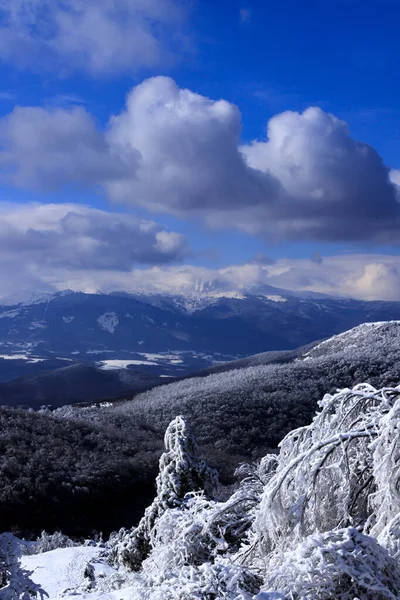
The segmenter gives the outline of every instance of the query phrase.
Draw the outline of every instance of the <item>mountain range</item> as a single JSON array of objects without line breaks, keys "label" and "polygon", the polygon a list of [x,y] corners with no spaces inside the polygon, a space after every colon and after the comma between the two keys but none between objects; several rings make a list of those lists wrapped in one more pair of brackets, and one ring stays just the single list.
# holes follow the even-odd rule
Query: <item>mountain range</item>
[{"label": "mountain range", "polygon": [[67,290],[56,293],[31,292],[0,299],[0,403],[37,407],[43,404],[58,405],[78,401],[102,399],[140,390],[165,382],[168,377],[182,377],[212,368],[223,369],[224,363],[268,351],[278,352],[275,361],[283,362],[283,353],[342,332],[362,323],[400,319],[400,302],[366,301],[330,297],[306,292],[298,293],[265,286],[253,294],[226,290],[211,290],[174,295],[114,292],[109,294],[88,294]]}]

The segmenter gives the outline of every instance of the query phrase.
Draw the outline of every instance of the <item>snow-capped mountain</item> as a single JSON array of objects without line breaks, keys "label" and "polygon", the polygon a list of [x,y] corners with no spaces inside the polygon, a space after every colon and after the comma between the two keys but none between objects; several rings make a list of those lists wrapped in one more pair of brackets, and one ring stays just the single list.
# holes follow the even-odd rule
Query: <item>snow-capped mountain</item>
[{"label": "snow-capped mountain", "polygon": [[[0,403],[24,404],[24,396],[29,397],[29,404],[64,403],[73,400],[85,401],[85,389],[91,388],[90,400],[116,396],[162,382],[161,377],[178,377],[209,368],[214,365],[268,351],[280,352],[294,349],[344,331],[364,322],[400,319],[400,302],[366,302],[322,296],[304,297],[282,290],[269,287],[257,294],[210,289],[206,291],[175,295],[114,293],[108,294],[86,294],[67,290],[53,294],[27,292],[16,297],[4,298],[0,302]],[[61,395],[55,399],[57,389]],[[276,360],[283,360],[281,354]]]},{"label": "snow-capped mountain", "polygon": [[54,294],[25,293],[23,297],[0,299],[0,353],[3,358],[14,356],[44,358],[60,358],[93,363],[109,360],[129,360],[148,363],[154,362],[147,355],[161,354],[170,356],[175,362],[185,354],[194,358],[189,367],[194,370],[196,360],[201,358],[199,368],[218,361],[240,358],[264,351],[292,349],[341,332],[364,322],[400,319],[400,302],[367,302],[322,296],[308,297],[269,287],[266,293],[251,294],[228,291],[211,291],[178,295],[112,293],[108,294],[87,294],[68,290]]}]

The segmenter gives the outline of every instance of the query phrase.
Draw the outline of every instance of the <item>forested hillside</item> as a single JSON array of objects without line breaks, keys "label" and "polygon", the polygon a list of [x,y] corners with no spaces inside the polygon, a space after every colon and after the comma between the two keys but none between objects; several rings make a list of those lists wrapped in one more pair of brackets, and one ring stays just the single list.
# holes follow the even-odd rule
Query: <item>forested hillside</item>
[{"label": "forested hillside", "polygon": [[[201,378],[194,378],[163,386],[126,401],[114,404],[104,403],[82,407],[64,407],[52,412],[46,410],[35,413],[4,408],[0,409],[2,424],[0,428],[0,517],[3,529],[19,531],[60,528],[72,534],[101,530],[107,532],[123,525],[131,525],[144,508],[151,493],[165,429],[176,414],[181,414],[190,421],[202,454],[217,469],[223,485],[233,483],[235,468],[242,462],[251,462],[276,449],[278,444],[289,431],[310,422],[320,399],[325,394],[366,381],[377,387],[396,385],[400,368],[400,323],[393,322],[361,326],[303,353],[291,363],[262,365],[234,370]],[[103,510],[102,506],[112,506],[115,510]],[[74,519],[67,516],[73,507]],[[29,516],[26,509],[28,501],[31,508]]]}]

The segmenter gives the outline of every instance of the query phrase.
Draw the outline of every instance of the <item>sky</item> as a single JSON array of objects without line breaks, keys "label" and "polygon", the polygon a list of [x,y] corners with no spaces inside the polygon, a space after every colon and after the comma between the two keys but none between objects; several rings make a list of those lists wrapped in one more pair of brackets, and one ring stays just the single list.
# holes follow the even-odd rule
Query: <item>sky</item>
[{"label": "sky", "polygon": [[400,55],[398,36],[400,5],[397,0],[338,0],[334,3],[316,0],[81,0],[0,0],[0,296],[28,289],[48,291],[69,288],[88,292],[137,291],[187,293],[212,286],[216,289],[261,293],[266,285],[364,299],[400,300],[399,226],[400,222],[400,83],[397,74]]}]

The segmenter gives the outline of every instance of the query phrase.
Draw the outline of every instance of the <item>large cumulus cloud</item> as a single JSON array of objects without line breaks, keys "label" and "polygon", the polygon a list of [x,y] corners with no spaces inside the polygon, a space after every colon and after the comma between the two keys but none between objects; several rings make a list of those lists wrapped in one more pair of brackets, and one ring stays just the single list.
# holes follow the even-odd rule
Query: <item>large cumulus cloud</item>
[{"label": "large cumulus cloud", "polygon": [[86,273],[91,273],[111,271],[116,274],[121,273],[130,273],[133,267],[139,265],[160,265],[183,260],[189,253],[187,241],[183,235],[165,230],[152,221],[141,220],[130,214],[111,213],[76,204],[34,204],[30,205],[0,204],[0,240],[2,287],[6,290],[30,287],[42,289],[54,282],[58,283],[69,278],[72,272],[84,280]]},{"label": "large cumulus cloud", "polygon": [[[3,154],[0,160],[13,173],[15,183],[43,186],[56,180],[55,173],[59,173],[61,182],[72,181],[101,186],[112,200],[188,219],[201,219],[212,227],[234,228],[271,239],[350,241],[368,240],[383,243],[398,243],[400,209],[396,173],[390,175],[381,158],[373,148],[352,138],[346,123],[314,106],[301,113],[286,112],[271,118],[265,139],[244,145],[240,143],[241,117],[238,108],[225,100],[214,101],[185,89],[180,89],[170,78],[156,77],[145,81],[130,92],[124,112],[111,118],[105,132],[96,131],[90,116],[83,111],[47,111],[41,108],[40,119],[33,119],[32,109],[16,109],[1,122]],[[36,140],[34,152],[25,152],[25,136]],[[69,119],[68,131],[59,123]]]},{"label": "large cumulus cloud", "polygon": [[178,46],[183,51],[185,12],[181,3],[175,0],[91,0],[0,0],[0,59],[21,67],[42,68],[54,68],[64,71],[81,70],[96,75],[108,75],[123,72],[131,72],[141,67],[152,67],[171,60],[174,46]]}]

